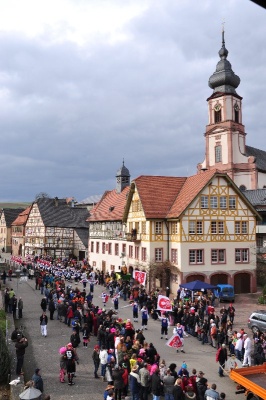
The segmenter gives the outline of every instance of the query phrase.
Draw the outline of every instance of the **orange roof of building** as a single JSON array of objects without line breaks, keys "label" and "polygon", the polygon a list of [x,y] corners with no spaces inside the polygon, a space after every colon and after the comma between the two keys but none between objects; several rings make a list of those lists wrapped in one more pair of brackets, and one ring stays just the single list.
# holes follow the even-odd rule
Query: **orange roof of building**
[{"label": "orange roof of building", "polygon": [[184,183],[183,187],[179,192],[177,197],[176,197],[175,201],[172,205],[171,209],[167,215],[168,218],[172,218],[180,216],[181,213],[185,211],[185,210],[200,192],[218,171],[214,170],[208,170],[192,176],[188,177]]},{"label": "orange roof of building", "polygon": [[165,218],[170,210],[172,205],[185,182],[187,178],[185,177],[154,176],[140,176],[134,180],[140,199],[146,219],[157,218]]},{"label": "orange roof of building", "polygon": [[99,202],[97,204],[90,212],[90,217],[86,220],[90,222],[101,221],[121,221],[123,216],[125,205],[126,205],[127,197],[130,187],[124,188],[122,192],[118,193],[115,189],[111,191],[106,191]]},{"label": "orange roof of building", "polygon": [[16,219],[15,219],[11,225],[13,226],[24,225],[26,224],[28,217],[29,214],[31,209],[31,205],[24,210],[24,211],[20,213]]}]

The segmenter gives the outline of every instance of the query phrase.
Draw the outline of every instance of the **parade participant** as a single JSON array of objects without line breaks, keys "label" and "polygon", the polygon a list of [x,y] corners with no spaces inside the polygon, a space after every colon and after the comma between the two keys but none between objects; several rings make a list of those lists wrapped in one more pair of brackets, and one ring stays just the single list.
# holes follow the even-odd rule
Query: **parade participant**
[{"label": "parade participant", "polygon": [[41,332],[42,336],[47,337],[47,329],[48,319],[45,312],[42,312],[44,313],[40,316],[40,320]]},{"label": "parade participant", "polygon": [[60,348],[59,352],[61,356],[60,359],[60,365],[59,378],[61,383],[65,383],[66,367],[66,356],[65,358],[67,348],[65,347],[61,347],[63,348]]},{"label": "parade participant", "polygon": [[[179,323],[177,323],[175,328],[173,329],[173,333],[174,335],[178,335],[180,339],[181,343],[181,352],[184,353],[185,353],[184,348],[184,330],[183,326]],[[176,351],[177,352],[179,352],[178,348]]]},{"label": "parade participant", "polygon": [[134,322],[138,322],[138,310],[139,312],[138,304],[139,303],[135,302],[132,304],[133,318]]},{"label": "parade participant", "polygon": [[87,324],[86,322],[81,330],[83,337],[83,347],[88,347],[88,343],[90,340],[89,338],[90,334],[89,329]]},{"label": "parade participant", "polygon": [[148,318],[149,318],[148,311],[147,307],[145,306],[143,306],[141,310],[139,311],[141,311],[142,321],[142,329],[143,329],[147,330]]},{"label": "parade participant", "polygon": [[165,340],[168,340],[168,327],[170,324],[170,322],[168,318],[162,313],[162,316],[158,316],[159,320],[160,318],[161,324],[161,339],[163,339],[163,335],[165,336]]},{"label": "parade participant", "polygon": [[68,376],[68,383],[69,385],[73,385],[75,384],[73,381],[73,377],[75,373],[75,362],[76,356],[73,348],[71,343],[69,343],[66,347],[66,352],[64,357],[66,361],[66,368]]}]

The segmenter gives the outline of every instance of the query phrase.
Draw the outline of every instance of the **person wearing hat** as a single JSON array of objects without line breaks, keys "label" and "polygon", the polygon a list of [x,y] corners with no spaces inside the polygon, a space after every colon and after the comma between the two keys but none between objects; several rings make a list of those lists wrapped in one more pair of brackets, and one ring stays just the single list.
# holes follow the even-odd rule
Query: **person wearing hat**
[{"label": "person wearing hat", "polygon": [[73,381],[73,375],[74,377],[76,367],[75,366],[75,361],[76,357],[75,352],[73,348],[72,343],[68,343],[66,347],[66,351],[64,356],[66,360],[66,366],[68,378],[68,383],[70,386],[75,384]]},{"label": "person wearing hat", "polygon": [[32,380],[34,383],[34,388],[35,388],[41,391],[42,393],[43,391],[43,380],[40,373],[40,369],[36,367],[34,375],[32,376]]}]

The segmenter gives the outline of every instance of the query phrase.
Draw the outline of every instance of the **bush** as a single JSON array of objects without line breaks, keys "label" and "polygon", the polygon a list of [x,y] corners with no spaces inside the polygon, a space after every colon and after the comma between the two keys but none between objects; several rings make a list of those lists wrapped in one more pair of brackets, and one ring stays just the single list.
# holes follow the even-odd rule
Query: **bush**
[{"label": "bush", "polygon": [[4,311],[5,310],[0,310],[0,383],[6,383],[9,373],[10,373],[11,361],[8,348],[6,342],[6,315]]}]

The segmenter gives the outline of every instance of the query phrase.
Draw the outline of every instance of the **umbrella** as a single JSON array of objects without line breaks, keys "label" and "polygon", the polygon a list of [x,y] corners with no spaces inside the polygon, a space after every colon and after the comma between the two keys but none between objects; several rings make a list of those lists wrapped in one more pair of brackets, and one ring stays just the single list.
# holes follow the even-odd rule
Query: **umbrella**
[{"label": "umbrella", "polygon": [[33,387],[29,387],[19,395],[19,398],[23,400],[38,400],[42,394],[43,393],[39,390]]}]

